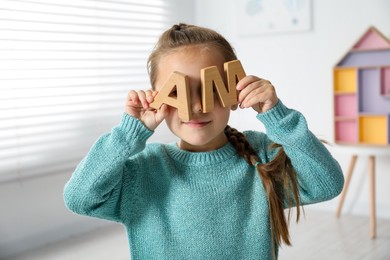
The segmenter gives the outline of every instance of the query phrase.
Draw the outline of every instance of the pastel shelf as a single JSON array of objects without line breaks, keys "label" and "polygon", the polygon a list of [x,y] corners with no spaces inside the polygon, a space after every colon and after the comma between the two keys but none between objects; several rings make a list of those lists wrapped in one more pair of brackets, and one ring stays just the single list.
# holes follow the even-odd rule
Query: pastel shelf
[{"label": "pastel shelf", "polygon": [[[386,149],[386,154],[389,155],[390,135],[390,41],[374,27],[370,27],[343,57],[334,68],[333,72],[334,80],[333,84],[334,96],[334,118],[335,140],[337,144],[346,145],[364,145],[359,149],[353,148],[352,156],[348,170],[346,174],[346,178],[339,205],[335,216],[340,217],[341,212],[355,165],[358,157],[357,150],[369,150],[369,166],[370,208],[370,237],[375,239],[376,235],[375,171],[375,163],[378,147]],[[375,152],[371,151],[375,148]]]},{"label": "pastel shelf", "polygon": [[370,27],[337,64],[334,68],[333,73],[334,107],[334,117],[335,141],[340,144],[390,145],[390,121],[389,117],[390,113],[390,40],[388,39],[374,27]]}]

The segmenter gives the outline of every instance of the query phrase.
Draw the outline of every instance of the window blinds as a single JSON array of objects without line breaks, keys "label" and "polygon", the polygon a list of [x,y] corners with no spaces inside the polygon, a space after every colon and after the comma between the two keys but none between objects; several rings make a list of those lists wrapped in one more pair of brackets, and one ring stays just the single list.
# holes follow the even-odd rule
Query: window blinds
[{"label": "window blinds", "polygon": [[108,131],[119,122],[124,109],[125,98],[129,89],[150,88],[146,68],[146,59],[161,32],[170,24],[169,6],[165,1],[123,0],[106,1],[102,0],[0,0],[0,182],[12,181],[33,176],[63,173],[71,173],[99,135]]}]

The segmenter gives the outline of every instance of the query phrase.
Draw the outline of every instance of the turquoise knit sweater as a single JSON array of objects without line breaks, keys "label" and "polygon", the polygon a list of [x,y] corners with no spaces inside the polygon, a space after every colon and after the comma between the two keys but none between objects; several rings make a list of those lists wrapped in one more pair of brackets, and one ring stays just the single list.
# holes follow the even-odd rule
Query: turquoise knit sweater
[{"label": "turquoise knit sweater", "polygon": [[[236,152],[233,146],[229,143],[217,150],[209,152],[190,152],[181,150],[174,144],[145,143],[153,133],[138,120],[124,113],[121,123],[109,133],[99,138],[85,158],[80,163],[64,189],[64,199],[68,208],[76,213],[123,223],[127,231],[131,254],[131,259],[214,259],[272,259],[272,246],[268,204],[261,181],[253,166],[247,164]],[[272,141],[283,145],[298,175],[301,204],[308,204],[328,200],[338,195],[342,190],[344,179],[340,167],[320,141],[308,129],[304,118],[299,112],[286,108],[281,101],[273,109],[256,116],[267,128],[267,135],[261,132],[249,131],[245,132],[246,137],[256,150],[262,162],[270,162],[276,153],[268,148]]]}]

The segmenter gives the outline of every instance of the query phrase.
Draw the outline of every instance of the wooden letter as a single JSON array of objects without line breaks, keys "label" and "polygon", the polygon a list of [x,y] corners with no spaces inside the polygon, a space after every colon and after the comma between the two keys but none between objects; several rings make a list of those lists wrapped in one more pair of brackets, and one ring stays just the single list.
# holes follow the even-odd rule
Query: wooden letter
[{"label": "wooden letter", "polygon": [[230,91],[236,90],[236,88],[238,81],[239,81],[246,76],[245,72],[240,61],[239,60],[236,60],[232,61],[224,63],[224,70],[227,76],[227,81],[229,88]]},{"label": "wooden letter", "polygon": [[[246,76],[245,72],[239,60],[224,63],[224,70],[226,74],[227,84],[227,88],[217,67],[213,66],[201,69],[201,80],[202,102],[203,113],[211,112],[214,108],[214,89],[220,102],[221,106],[226,107],[234,105],[238,103],[236,86],[239,80],[240,80]],[[192,116],[190,94],[188,76],[179,72],[173,72],[158,93],[154,99],[154,102],[150,104],[150,107],[158,109],[164,104],[177,108],[179,116],[183,121],[187,121],[191,120]]]},{"label": "wooden letter", "polygon": [[160,90],[158,94],[155,96],[154,100],[150,105],[151,108],[159,109],[163,103],[173,107],[177,108],[179,116],[183,121],[187,121],[191,120],[192,116],[190,105],[190,93],[189,89],[188,76],[179,72],[174,71],[171,75]]},{"label": "wooden letter", "polygon": [[241,64],[239,60],[233,60],[235,61],[226,62],[224,65],[224,70],[226,74],[227,82],[228,86],[227,89],[220,74],[216,66],[205,68],[201,70],[202,97],[202,105],[204,113],[211,112],[214,108],[214,96],[213,92],[214,88],[215,88],[218,95],[219,101],[222,106],[225,107],[234,105],[238,103],[236,86],[237,86],[238,81],[245,77],[246,75]]}]

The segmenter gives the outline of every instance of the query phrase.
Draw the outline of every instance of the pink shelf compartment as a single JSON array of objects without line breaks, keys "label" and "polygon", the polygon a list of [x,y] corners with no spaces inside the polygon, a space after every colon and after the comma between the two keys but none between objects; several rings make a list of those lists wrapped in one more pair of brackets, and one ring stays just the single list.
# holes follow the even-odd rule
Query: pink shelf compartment
[{"label": "pink shelf compartment", "polygon": [[390,97],[390,67],[385,67],[381,68],[381,95],[385,97]]},{"label": "pink shelf compartment", "polygon": [[357,120],[345,120],[341,121],[336,121],[335,124],[335,136],[336,142],[343,143],[354,143],[358,142],[358,131]]},{"label": "pink shelf compartment", "polygon": [[355,94],[337,94],[339,95],[335,95],[335,104],[334,102],[335,108],[335,116],[338,117],[356,117],[357,115],[357,95]]}]

